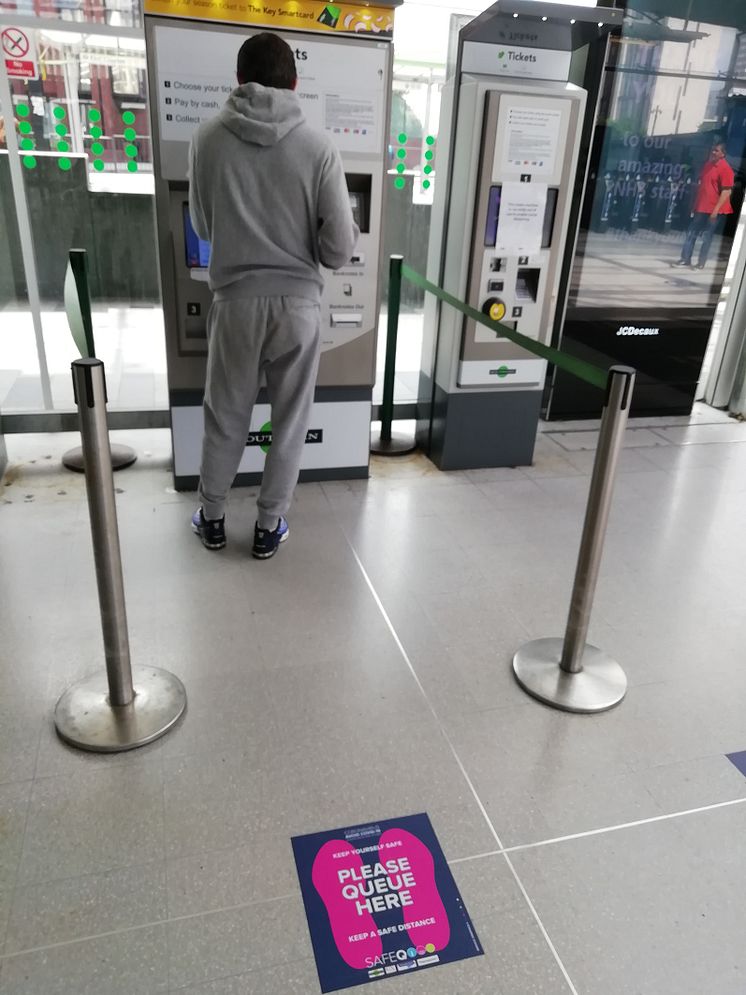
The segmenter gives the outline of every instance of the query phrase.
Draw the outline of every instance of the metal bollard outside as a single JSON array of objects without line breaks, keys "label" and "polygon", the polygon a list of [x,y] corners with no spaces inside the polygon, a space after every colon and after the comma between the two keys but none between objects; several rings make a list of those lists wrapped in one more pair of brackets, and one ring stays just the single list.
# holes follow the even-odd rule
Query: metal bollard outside
[{"label": "metal bollard outside", "polygon": [[610,368],[598,445],[591,482],[566,630],[564,638],[546,638],[532,641],[520,648],[513,658],[513,671],[518,682],[526,692],[546,704],[569,712],[592,713],[608,710],[621,701],[627,691],[627,678],[621,666],[605,652],[586,642],[595,590],[599,573],[617,466],[629,413],[636,371],[623,365]]},{"label": "metal bollard outside", "polygon": [[80,359],[72,363],[73,382],[82,439],[88,502],[106,661],[106,676],[98,674],[84,679],[69,688],[58,701],[55,712],[55,724],[60,737],[73,746],[95,752],[119,752],[133,749],[151,742],[167,732],[178,721],[186,706],[186,692],[180,680],[168,671],[153,667],[131,667],[121,559],[112,468],[106,416],[106,392],[103,362],[95,359]]},{"label": "metal bollard outside", "polygon": [[372,440],[370,450],[374,455],[403,455],[413,452],[416,448],[415,439],[402,433],[392,433],[397,344],[401,294],[403,255],[392,255],[390,259],[386,354],[385,359],[383,394],[381,408],[381,429],[379,438]]}]

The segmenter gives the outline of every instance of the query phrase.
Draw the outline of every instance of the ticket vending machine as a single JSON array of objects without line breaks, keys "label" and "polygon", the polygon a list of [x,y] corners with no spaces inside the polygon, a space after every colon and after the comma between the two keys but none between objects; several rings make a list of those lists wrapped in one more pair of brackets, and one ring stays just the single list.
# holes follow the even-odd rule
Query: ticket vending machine
[{"label": "ticket vending machine", "polygon": [[[460,31],[456,72],[444,91],[439,142],[441,166],[434,206],[428,266],[429,279],[488,316],[539,342],[548,343],[563,306],[562,287],[567,255],[572,254],[587,153],[596,106],[587,94],[597,92],[598,48],[605,49],[608,31],[622,22],[619,11],[502,0]],[[417,441],[441,469],[531,464],[548,364],[507,338],[427,296],[418,402]],[[447,149],[444,178],[442,163],[444,145]]]},{"label": "ticket vending machine", "polygon": [[[383,206],[392,69],[393,10],[402,0],[377,0],[376,5],[328,4],[314,0],[296,0],[290,5],[259,5],[248,0],[145,0],[146,37],[154,152],[157,222],[166,337],[175,480],[176,489],[193,489],[198,483],[207,346],[206,323],[212,299],[207,280],[210,246],[198,238],[189,218],[187,172],[190,138],[199,124],[218,113],[234,86],[237,53],[244,40],[257,31],[278,31],[295,51],[299,77],[298,92],[308,123],[328,133],[341,152],[350,200],[361,235],[351,260],[337,272],[325,272],[326,284],[321,306],[322,355],[313,411],[301,468],[301,480],[336,479],[368,476],[372,386],[374,382]],[[235,482],[249,485],[259,480],[271,438],[270,406],[262,390],[254,410],[246,450]]]}]

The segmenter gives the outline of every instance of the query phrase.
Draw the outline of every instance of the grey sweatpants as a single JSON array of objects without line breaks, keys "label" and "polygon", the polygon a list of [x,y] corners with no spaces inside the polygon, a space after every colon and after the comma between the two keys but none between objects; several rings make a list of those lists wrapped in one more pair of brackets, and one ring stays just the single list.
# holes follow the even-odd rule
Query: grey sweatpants
[{"label": "grey sweatpants", "polygon": [[320,306],[309,299],[288,296],[248,298],[214,302],[208,320],[209,349],[204,409],[204,428],[199,497],[206,519],[222,518],[227,495],[235,476],[247,442],[252,411],[259,388],[261,375],[265,373],[271,408],[272,443],[267,455],[257,508],[258,527],[274,529],[280,516],[287,515],[297,480],[310,417],[320,353]]}]

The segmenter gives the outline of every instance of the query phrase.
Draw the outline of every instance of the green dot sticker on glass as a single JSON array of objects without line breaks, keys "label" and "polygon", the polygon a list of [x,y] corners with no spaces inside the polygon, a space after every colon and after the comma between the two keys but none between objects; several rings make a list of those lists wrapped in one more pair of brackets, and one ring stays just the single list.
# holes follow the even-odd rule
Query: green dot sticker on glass
[{"label": "green dot sticker on glass", "polygon": [[20,149],[26,151],[34,149],[34,140],[27,138],[25,138],[20,141]]},{"label": "green dot sticker on glass", "polygon": [[30,110],[29,106],[25,104],[18,104],[16,107],[17,116],[23,118],[28,117]]},{"label": "green dot sticker on glass", "polygon": [[434,155],[434,153],[430,150],[429,150],[425,152],[425,159],[429,161],[433,159]]},{"label": "green dot sticker on glass", "polygon": [[408,141],[407,140],[408,137],[406,133],[403,132],[398,135],[398,140],[400,144],[404,144]]},{"label": "green dot sticker on glass", "polygon": [[431,181],[427,179],[425,180],[424,180],[422,185],[423,189],[427,190],[429,189],[431,185]]},{"label": "green dot sticker on glass", "polygon": [[70,151],[70,147],[67,141],[59,141],[57,144],[57,151],[62,153],[66,153]]},{"label": "green dot sticker on glass", "polygon": [[95,126],[90,128],[90,134],[93,139],[97,140],[101,138],[103,133],[101,127]]},{"label": "green dot sticker on glass", "polygon": [[424,167],[424,172],[427,176],[433,172],[433,167],[429,164]]},{"label": "green dot sticker on glass", "polygon": [[104,153],[104,146],[98,142],[94,142],[91,147],[91,151],[93,155],[99,156]]},{"label": "green dot sticker on glass", "polygon": [[131,160],[127,164],[128,171],[132,172],[136,172],[138,169],[138,165],[135,161]]},{"label": "green dot sticker on glass", "polygon": [[53,114],[56,119],[60,121],[66,117],[66,112],[64,108],[60,106],[56,106],[53,110]]},{"label": "green dot sticker on glass", "polygon": [[135,140],[136,136],[136,132],[134,128],[129,127],[124,130],[124,137],[126,141],[131,142]]},{"label": "green dot sticker on glass", "polygon": [[128,144],[125,148],[125,153],[128,158],[136,158],[138,154],[138,147],[132,144]]},{"label": "green dot sticker on glass", "polygon": [[99,172],[103,171],[105,167],[104,160],[98,159],[93,162],[93,166],[96,171]]},{"label": "green dot sticker on glass", "polygon": [[431,135],[426,137],[426,143],[429,147],[435,144],[435,137]]},{"label": "green dot sticker on glass", "polygon": [[58,160],[58,165],[60,170],[65,171],[69,171],[72,165],[71,160],[63,157]]},{"label": "green dot sticker on glass", "polygon": [[405,185],[405,181],[404,177],[397,177],[395,180],[395,187],[399,189],[403,189]]},{"label": "green dot sticker on glass", "polygon": [[88,112],[88,117],[89,121],[95,123],[101,120],[101,112],[96,108],[90,108]]},{"label": "green dot sticker on glass", "polygon": [[400,159],[405,159],[407,154],[406,150],[404,149],[399,149],[397,154]]},{"label": "green dot sticker on glass", "polygon": [[24,156],[22,161],[25,168],[29,169],[33,169],[37,166],[37,161],[35,157],[30,155],[26,155],[28,156]]},{"label": "green dot sticker on glass", "polygon": [[122,118],[123,122],[127,125],[131,125],[135,123],[135,114],[131,111],[127,111],[123,113]]},{"label": "green dot sticker on glass", "polygon": [[401,174],[405,172],[406,168],[405,164],[403,163],[399,163],[396,168],[397,172]]},{"label": "green dot sticker on glass", "polygon": [[19,125],[19,130],[22,134],[27,135],[32,133],[32,127],[30,123],[26,121],[22,121]]},{"label": "green dot sticker on glass", "polygon": [[63,124],[57,124],[54,129],[56,133],[60,138],[64,138],[67,134],[67,127]]}]

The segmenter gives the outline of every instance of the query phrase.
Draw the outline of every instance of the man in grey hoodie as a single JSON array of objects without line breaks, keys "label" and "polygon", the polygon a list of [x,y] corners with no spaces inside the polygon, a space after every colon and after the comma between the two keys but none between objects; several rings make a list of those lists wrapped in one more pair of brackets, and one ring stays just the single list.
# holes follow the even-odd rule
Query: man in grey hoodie
[{"label": "man in grey hoodie", "polygon": [[339,154],[327,136],[308,127],[295,91],[297,75],[293,50],[277,35],[262,33],[249,38],[238,51],[237,86],[218,117],[200,126],[193,139],[190,154],[190,216],[197,235],[210,242],[209,284],[215,298],[208,319],[208,358],[199,495],[200,506],[191,523],[208,549],[225,547],[224,509],[227,496],[243,454],[260,381],[264,375],[271,405],[272,437],[257,505],[253,555],[261,559],[272,557],[289,534],[286,518],[296,484],[312,406],[320,352],[320,300],[323,283],[320,265],[337,270],[351,259],[358,236]]}]

